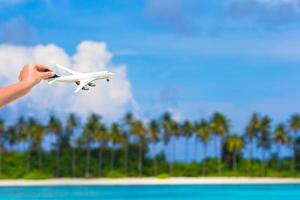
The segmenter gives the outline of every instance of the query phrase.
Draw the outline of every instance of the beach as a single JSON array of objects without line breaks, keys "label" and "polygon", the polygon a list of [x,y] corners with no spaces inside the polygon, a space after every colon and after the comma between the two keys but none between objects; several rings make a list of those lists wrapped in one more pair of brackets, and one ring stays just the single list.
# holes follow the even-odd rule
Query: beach
[{"label": "beach", "polygon": [[118,179],[104,178],[93,179],[71,178],[52,179],[42,180],[26,180],[22,179],[14,180],[0,180],[0,187],[11,186],[78,186],[96,186],[125,185],[123,186],[130,185],[220,185],[224,184],[228,185],[233,184],[300,184],[300,178],[259,178],[237,177],[205,177],[197,178],[177,177],[175,178],[168,178],[164,179],[154,178],[116,178]]}]

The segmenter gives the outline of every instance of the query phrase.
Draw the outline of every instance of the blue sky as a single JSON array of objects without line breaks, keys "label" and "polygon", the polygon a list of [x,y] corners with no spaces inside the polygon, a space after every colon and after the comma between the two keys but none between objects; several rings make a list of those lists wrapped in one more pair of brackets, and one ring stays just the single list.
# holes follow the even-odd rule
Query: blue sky
[{"label": "blue sky", "polygon": [[156,116],[164,110],[170,109],[183,118],[197,119],[208,116],[215,111],[222,111],[231,118],[236,129],[241,131],[251,113],[255,111],[271,115],[276,121],[287,120],[289,115],[300,110],[300,96],[298,90],[298,78],[300,74],[300,37],[299,32],[300,0],[213,0],[208,1],[194,0],[92,0],[88,1],[80,0],[73,1],[65,0],[60,1],[50,0],[35,1],[31,0],[0,0],[0,43],[29,46],[53,43],[63,48],[70,54],[75,53],[77,44],[83,40],[104,41],[113,55],[112,63],[117,64],[125,64],[128,69],[128,76],[131,83],[134,97],[141,109],[142,115],[148,117]]}]

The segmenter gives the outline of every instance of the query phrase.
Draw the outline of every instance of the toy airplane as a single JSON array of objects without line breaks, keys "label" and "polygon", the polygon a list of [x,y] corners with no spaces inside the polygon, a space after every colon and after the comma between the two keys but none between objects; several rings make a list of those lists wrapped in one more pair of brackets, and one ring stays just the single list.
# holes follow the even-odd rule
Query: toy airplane
[{"label": "toy airplane", "polygon": [[77,87],[75,91],[75,93],[79,92],[81,90],[89,90],[90,87],[94,87],[97,85],[93,82],[96,80],[105,79],[109,82],[109,81],[112,76],[114,74],[108,71],[102,71],[87,73],[81,73],[70,69],[61,65],[57,64],[56,65],[57,67],[68,72],[72,74],[73,75],[61,76],[60,76],[56,74],[52,77],[50,78],[49,83],[49,84],[53,84],[55,82],[74,83],[76,83]]}]

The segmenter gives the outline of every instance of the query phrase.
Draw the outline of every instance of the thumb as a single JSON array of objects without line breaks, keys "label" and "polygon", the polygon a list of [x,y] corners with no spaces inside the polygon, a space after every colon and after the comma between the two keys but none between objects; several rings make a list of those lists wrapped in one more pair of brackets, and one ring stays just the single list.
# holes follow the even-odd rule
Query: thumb
[{"label": "thumb", "polygon": [[44,80],[46,80],[52,77],[54,74],[52,71],[47,71],[49,72],[43,72],[39,74],[41,74],[41,78]]}]

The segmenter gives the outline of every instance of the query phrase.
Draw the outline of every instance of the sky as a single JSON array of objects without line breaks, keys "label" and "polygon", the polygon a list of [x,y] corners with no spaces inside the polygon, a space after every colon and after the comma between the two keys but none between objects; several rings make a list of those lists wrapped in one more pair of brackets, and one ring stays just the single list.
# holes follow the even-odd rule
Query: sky
[{"label": "sky", "polygon": [[77,70],[86,71],[101,69],[109,69],[117,73],[116,77],[108,87],[105,83],[98,83],[100,92],[93,91],[89,94],[82,93],[78,96],[72,95],[73,86],[58,85],[54,87],[43,84],[25,99],[1,111],[1,116],[12,117],[23,114],[39,115],[53,113],[65,114],[69,112],[76,112],[84,115],[93,112],[99,113],[109,120],[118,120],[128,109],[145,119],[158,116],[165,111],[170,111],[176,119],[181,120],[187,118],[195,120],[210,116],[213,112],[220,111],[230,118],[235,131],[241,132],[253,112],[270,115],[276,123],[280,121],[286,122],[291,114],[300,111],[300,94],[297,89],[300,72],[300,0],[127,0],[74,0],[0,0],[0,72],[0,83],[4,85],[14,81],[18,71],[24,62],[41,62],[51,65],[55,63],[65,64]]}]

